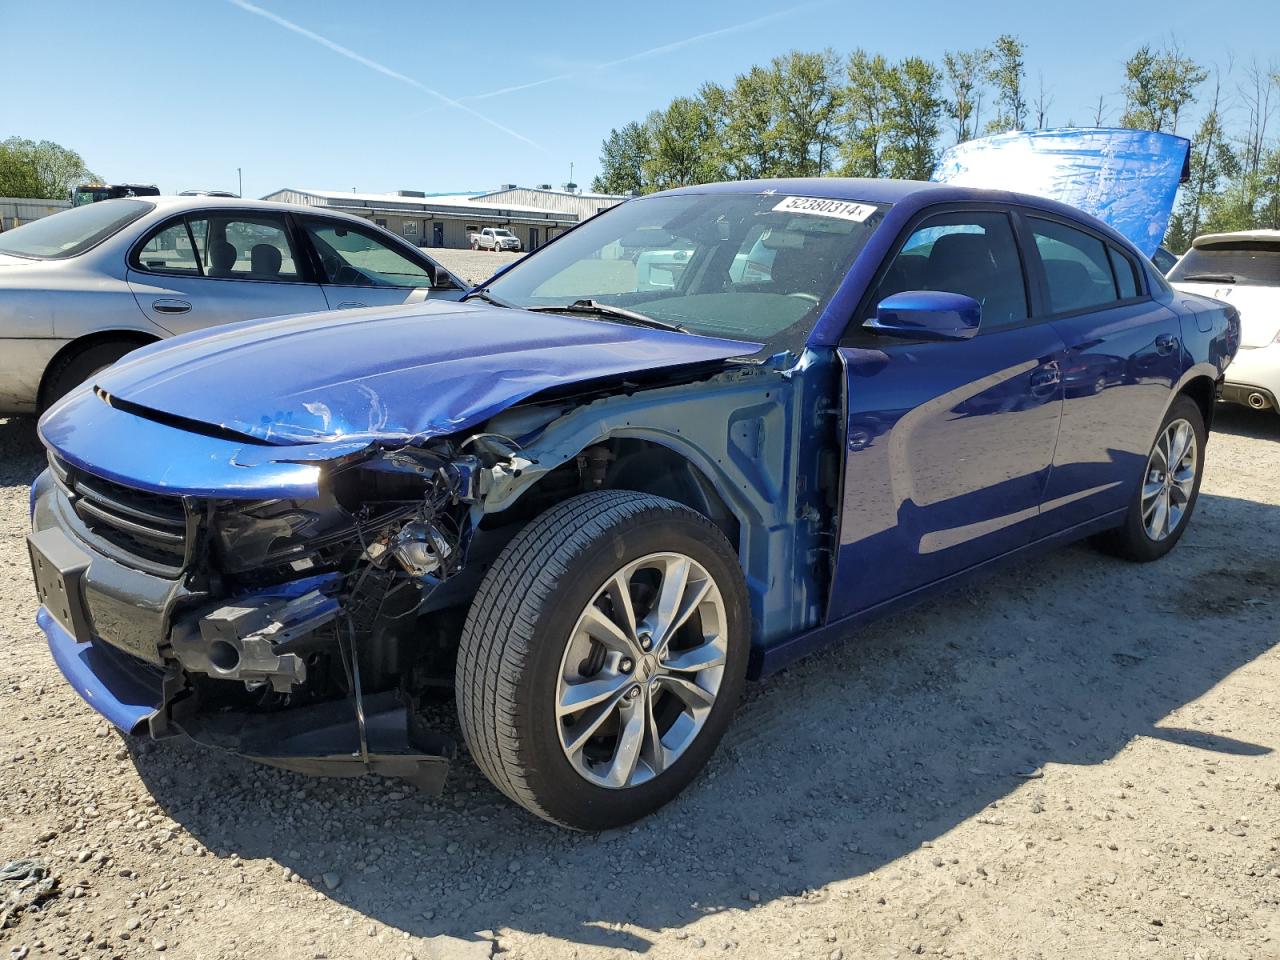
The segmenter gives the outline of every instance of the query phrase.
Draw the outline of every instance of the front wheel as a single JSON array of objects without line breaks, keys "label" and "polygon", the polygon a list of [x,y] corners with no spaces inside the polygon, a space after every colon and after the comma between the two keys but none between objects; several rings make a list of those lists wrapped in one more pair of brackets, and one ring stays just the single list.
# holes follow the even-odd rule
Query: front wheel
[{"label": "front wheel", "polygon": [[705,765],[728,725],[744,687],[749,645],[747,594],[736,556],[722,532],[703,516],[668,499],[626,491],[604,491],[574,497],[537,518],[512,540],[486,575],[467,616],[457,660],[456,691],[463,735],[478,766],[505,795],[546,820],[575,829],[598,830],[619,826],[649,814],[677,795]]},{"label": "front wheel", "polygon": [[1160,558],[1173,549],[1189,524],[1198,496],[1203,470],[1207,434],[1201,409],[1190,397],[1180,396],[1174,402],[1161,425],[1149,454],[1143,475],[1122,526],[1099,537],[1098,543],[1105,549],[1125,559],[1140,562],[1149,562]]}]

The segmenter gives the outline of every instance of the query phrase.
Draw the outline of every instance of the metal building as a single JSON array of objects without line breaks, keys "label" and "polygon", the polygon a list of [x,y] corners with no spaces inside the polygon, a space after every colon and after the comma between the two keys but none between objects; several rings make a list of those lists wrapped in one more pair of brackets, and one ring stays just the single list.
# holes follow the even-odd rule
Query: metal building
[{"label": "metal building", "polygon": [[71,207],[71,200],[58,200],[19,198],[0,198],[0,230],[9,229]]},{"label": "metal building", "polygon": [[579,221],[579,213],[575,209],[492,200],[483,195],[429,195],[422,191],[402,190],[392,193],[371,193],[285,188],[266,195],[263,199],[334,209],[366,218],[423,247],[463,248],[468,245],[467,235],[487,227],[505,227],[517,235],[527,251],[535,248]]},{"label": "metal building", "polygon": [[533,187],[523,187],[513,184],[505,184],[501,189],[474,197],[477,202],[504,204],[515,204],[523,206],[567,212],[576,214],[579,222],[628,199],[626,196],[595,193],[574,193],[552,189],[549,184]]}]

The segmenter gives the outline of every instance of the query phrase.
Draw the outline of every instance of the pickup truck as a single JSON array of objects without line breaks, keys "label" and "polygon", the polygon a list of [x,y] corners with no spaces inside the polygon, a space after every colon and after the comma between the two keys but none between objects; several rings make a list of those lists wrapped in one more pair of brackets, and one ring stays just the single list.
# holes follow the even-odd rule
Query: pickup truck
[{"label": "pickup truck", "polygon": [[[1235,307],[1173,289],[1134,244],[1102,222],[1062,203],[1009,192],[890,180],[820,178],[700,185],[639,198],[602,213],[452,302],[311,314],[226,326],[146,347],[74,390],[40,421],[50,465],[33,486],[31,553],[42,627],[59,668],[90,705],[126,731],[191,739],[298,772],[398,776],[437,791],[456,746],[429,699],[451,689],[471,758],[510,800],[555,823],[587,831],[619,826],[655,810],[696,778],[725,732],[749,678],[763,677],[887,614],[1014,556],[1033,561],[1055,545],[1087,537],[1130,561],[1155,561],[1174,547],[1192,520],[1218,388],[1240,341]],[[682,267],[659,282],[620,239],[649,235],[656,262],[682,251]],[[1115,630],[1125,612],[1100,609],[1088,629]]]},{"label": "pickup truck", "polygon": [[522,248],[521,240],[507,229],[486,227],[477,233],[468,233],[468,239],[472,250],[484,249],[493,251],[508,252],[520,252]]}]

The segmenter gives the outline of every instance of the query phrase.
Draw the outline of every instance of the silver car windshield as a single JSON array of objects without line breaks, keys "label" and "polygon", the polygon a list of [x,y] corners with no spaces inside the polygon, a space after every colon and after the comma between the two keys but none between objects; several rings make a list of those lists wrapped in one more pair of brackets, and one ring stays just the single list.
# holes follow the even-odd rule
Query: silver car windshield
[{"label": "silver car windshield", "polygon": [[138,200],[118,199],[84,205],[36,220],[0,234],[0,253],[35,259],[66,259],[85,252],[153,209],[153,204]]},{"label": "silver car windshield", "polygon": [[774,194],[710,193],[631,199],[582,225],[531,257],[516,264],[482,289],[493,300],[513,307],[551,309],[589,302],[630,311],[694,333],[757,341],[776,348],[791,348],[807,334],[883,217],[888,205]]}]

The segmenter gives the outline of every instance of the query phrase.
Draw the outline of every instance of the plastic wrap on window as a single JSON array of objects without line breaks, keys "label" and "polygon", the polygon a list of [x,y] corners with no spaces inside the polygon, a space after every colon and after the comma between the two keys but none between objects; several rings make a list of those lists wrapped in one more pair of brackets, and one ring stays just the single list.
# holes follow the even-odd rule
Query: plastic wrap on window
[{"label": "plastic wrap on window", "polygon": [[1150,257],[1160,243],[1168,226],[1179,184],[1186,178],[1190,141],[1174,135],[1129,129],[1072,128],[1008,133],[961,143],[945,151],[931,179],[963,186],[1008,190],[1053,199],[1079,208],[1112,226]]}]

